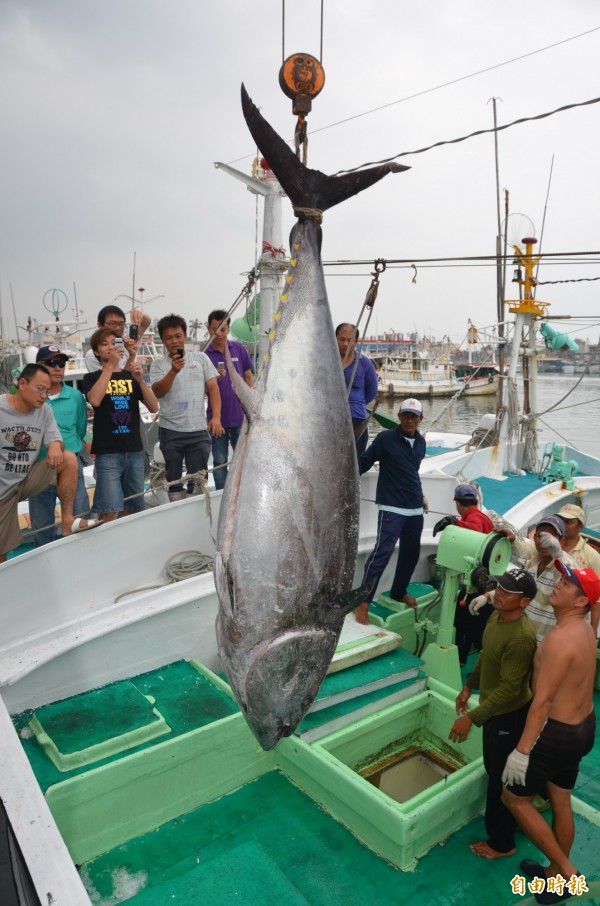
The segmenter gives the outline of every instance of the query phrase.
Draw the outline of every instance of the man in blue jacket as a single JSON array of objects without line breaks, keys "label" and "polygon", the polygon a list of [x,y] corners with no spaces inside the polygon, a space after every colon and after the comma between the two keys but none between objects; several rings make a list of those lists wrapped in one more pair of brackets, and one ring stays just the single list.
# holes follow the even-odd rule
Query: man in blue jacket
[{"label": "man in blue jacket", "polygon": [[372,585],[366,600],[356,608],[356,618],[359,623],[368,624],[368,605],[373,598],[380,578],[388,563],[396,544],[400,539],[400,546],[394,579],[391,590],[391,598],[416,608],[416,599],[407,593],[407,588],[420,555],[420,541],[424,520],[424,500],[418,471],[426,452],[426,441],[417,429],[423,417],[421,402],[410,397],[400,404],[398,428],[382,431],[358,460],[360,475],[369,470],[375,462],[379,462],[379,474],[376,493],[376,502],[379,508],[377,536],[375,547],[366,562],[362,585]]}]

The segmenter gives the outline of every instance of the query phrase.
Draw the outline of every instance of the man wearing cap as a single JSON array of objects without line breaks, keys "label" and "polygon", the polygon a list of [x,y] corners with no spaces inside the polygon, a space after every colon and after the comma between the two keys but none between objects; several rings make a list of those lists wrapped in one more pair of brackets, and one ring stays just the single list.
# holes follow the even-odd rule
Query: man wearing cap
[{"label": "man wearing cap", "polygon": [[[454,621],[455,631],[455,642],[458,649],[460,665],[464,666],[472,646],[481,651],[483,634],[488,617],[492,614],[492,606],[486,595],[476,593],[466,594],[463,586],[458,595]],[[477,487],[469,483],[460,483],[455,487],[454,500],[459,517],[447,516],[437,522],[433,530],[433,536],[451,524],[462,528],[487,534],[494,531],[493,523],[488,516],[479,509]]]},{"label": "man wearing cap", "polygon": [[367,425],[368,419],[367,406],[378,396],[378,377],[374,366],[370,359],[360,354],[357,359],[355,350],[359,335],[358,329],[354,324],[342,323],[336,327],[336,336],[342,364],[346,386],[349,391],[348,399],[355,435],[357,454],[360,455],[366,450],[368,442],[368,434]]},{"label": "man wearing cap", "polygon": [[399,427],[378,433],[369,448],[358,457],[359,473],[367,472],[375,462],[380,462],[376,493],[376,502],[379,508],[377,535],[375,548],[366,561],[363,584],[371,587],[365,599],[356,610],[356,618],[359,623],[368,624],[368,605],[373,600],[378,582],[393,553],[396,543],[400,541],[396,569],[391,591],[391,598],[416,608],[416,599],[406,593],[412,574],[418,562],[420,551],[420,541],[424,519],[424,500],[418,470],[426,452],[426,441],[417,429],[423,417],[421,402],[411,398],[402,402],[398,413]]},{"label": "man wearing cap", "polygon": [[561,550],[561,542],[565,530],[563,520],[558,516],[552,515],[543,518],[537,525],[532,539],[519,540],[510,532],[505,532],[512,543],[514,554],[525,561],[524,568],[534,576],[537,586],[537,592],[527,611],[536,632],[538,643],[555,623],[554,610],[548,601],[559,575],[555,567],[555,559],[560,558],[571,564],[570,556]]},{"label": "man wearing cap", "polygon": [[446,516],[437,522],[433,530],[434,536],[449,525],[456,525],[463,528],[488,534],[494,530],[493,524],[489,518],[478,506],[478,491],[475,485],[468,483],[461,483],[456,486],[454,493],[454,502],[459,516]]},{"label": "man wearing cap", "polygon": [[[499,578],[493,604],[494,610],[487,623],[483,638],[483,648],[474,669],[456,699],[455,705],[458,716],[450,731],[449,739],[460,743],[465,741],[473,724],[483,728],[483,759],[488,778],[486,801],[485,823],[488,839],[470,843],[471,850],[480,857],[490,859],[514,855],[516,821],[502,802],[502,773],[506,760],[522,733],[532,695],[529,683],[532,662],[536,647],[535,633],[525,611],[536,592],[536,582],[525,570],[512,568]],[[479,689],[479,705],[469,711],[468,702],[473,689]]]},{"label": "man wearing cap", "polygon": [[[551,863],[546,869],[533,860],[523,860],[521,868],[529,877],[550,878],[559,875],[567,882],[578,872],[569,857],[574,837],[574,824],[571,806],[571,792],[576,782],[580,761],[593,748],[596,722],[593,704],[593,688],[596,665],[596,637],[586,618],[591,603],[600,597],[600,577],[592,570],[575,568],[557,560],[555,564],[559,577],[549,599],[556,616],[556,623],[540,643],[534,659],[533,698],[524,728],[513,751],[509,755],[503,775],[504,789],[503,800],[526,834]],[[551,827],[531,803],[535,793],[549,796],[553,813]],[[560,894],[548,889],[534,896],[539,903],[559,903],[571,895],[567,890]]]},{"label": "man wearing cap", "polygon": [[[78,530],[74,524],[73,505],[77,481],[77,466],[75,454],[65,450],[61,435],[51,408],[45,404],[51,392],[51,380],[49,372],[42,364],[33,363],[25,366],[20,375],[16,393],[0,396],[0,563],[5,561],[7,552],[19,546],[22,541],[18,520],[18,503],[43,490],[50,485],[57,485],[57,491],[61,504],[61,517],[63,536]],[[46,447],[47,453],[45,460],[37,461],[42,447]]]},{"label": "man wearing cap", "polygon": [[[89,502],[83,472],[84,462],[80,455],[84,447],[84,440],[87,429],[87,411],[84,398],[80,391],[64,383],[65,364],[70,357],[55,345],[48,345],[38,348],[36,362],[43,364],[50,372],[51,384],[48,402],[55,416],[65,449],[74,453],[77,458],[78,474],[77,488],[74,501],[75,525],[79,530],[93,527],[97,521],[86,519],[89,509]],[[29,513],[36,546],[41,546],[56,540],[56,529],[54,523],[56,499],[56,488],[52,485],[29,499]],[[44,447],[38,459],[42,460],[47,455]]]},{"label": "man wearing cap", "polygon": [[[582,508],[574,504],[566,504],[560,509],[558,514],[564,524],[564,535],[561,541],[561,548],[568,553],[577,567],[590,568],[600,575],[600,554],[579,534],[585,525],[586,517]],[[591,611],[591,623],[597,635],[600,619],[600,608],[593,607]]]}]

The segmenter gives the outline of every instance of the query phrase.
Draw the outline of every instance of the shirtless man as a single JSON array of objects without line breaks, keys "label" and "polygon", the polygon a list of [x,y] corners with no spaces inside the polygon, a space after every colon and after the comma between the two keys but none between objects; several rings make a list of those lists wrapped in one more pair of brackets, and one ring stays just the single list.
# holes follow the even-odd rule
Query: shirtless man
[{"label": "shirtless man", "polygon": [[[567,881],[578,872],[569,857],[574,837],[574,822],[571,807],[571,792],[575,784],[581,758],[591,750],[595,735],[595,715],[593,707],[593,687],[596,664],[596,637],[585,616],[600,594],[600,579],[593,570],[570,567],[556,560],[555,565],[561,574],[549,598],[556,616],[556,623],[543,638],[534,657],[533,698],[523,732],[516,747],[508,757],[502,779],[506,786],[501,798],[525,833],[551,862],[547,869],[529,859],[521,863],[522,871],[531,877],[549,878],[559,875]],[[552,805],[553,819],[551,828],[530,801],[535,793],[546,794]],[[563,895],[547,890],[534,896],[539,903],[558,903],[572,895],[566,888]]]}]

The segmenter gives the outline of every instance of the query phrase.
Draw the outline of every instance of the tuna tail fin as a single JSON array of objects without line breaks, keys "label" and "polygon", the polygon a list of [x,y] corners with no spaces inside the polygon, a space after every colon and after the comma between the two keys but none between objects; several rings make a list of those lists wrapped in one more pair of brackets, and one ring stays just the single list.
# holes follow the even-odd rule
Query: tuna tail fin
[{"label": "tuna tail fin", "polygon": [[243,113],[250,131],[257,145],[295,208],[304,207],[324,211],[369,187],[391,172],[400,172],[411,168],[406,166],[390,162],[372,168],[338,176],[328,176],[322,172],[305,167],[286,143],[263,117],[250,98],[243,84],[241,90]]}]

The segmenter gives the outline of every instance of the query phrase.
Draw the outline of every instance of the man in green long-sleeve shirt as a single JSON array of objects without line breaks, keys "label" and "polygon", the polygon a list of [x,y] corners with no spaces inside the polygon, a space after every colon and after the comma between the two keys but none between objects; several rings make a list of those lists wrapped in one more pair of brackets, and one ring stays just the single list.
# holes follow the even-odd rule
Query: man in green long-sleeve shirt
[{"label": "man in green long-sleeve shirt", "polygon": [[[523,570],[513,568],[500,577],[493,601],[494,613],[490,616],[483,637],[483,648],[473,671],[456,699],[456,710],[459,716],[450,730],[449,738],[455,742],[464,742],[473,724],[483,727],[483,752],[484,764],[488,777],[485,822],[488,839],[471,843],[470,848],[478,856],[490,859],[514,855],[516,821],[501,800],[503,788],[502,773],[507,758],[521,736],[532,696],[529,681],[536,644],[536,633],[524,610],[536,593],[537,587],[534,577]],[[480,689],[480,705],[469,711],[467,705],[472,689]]]}]

